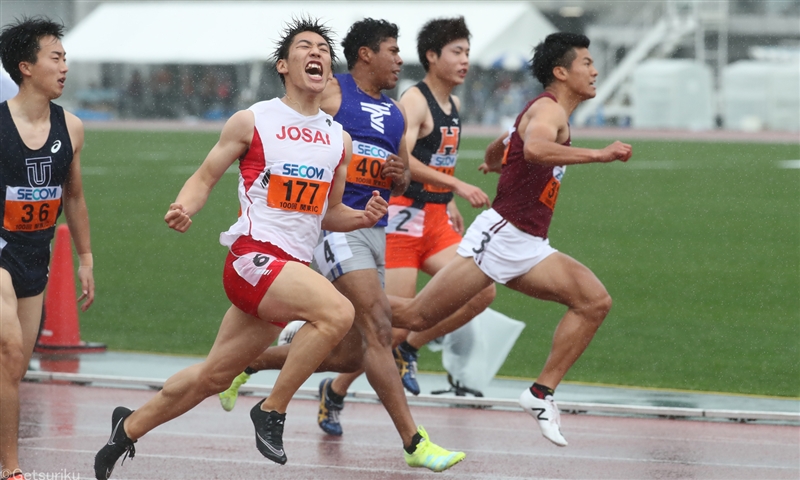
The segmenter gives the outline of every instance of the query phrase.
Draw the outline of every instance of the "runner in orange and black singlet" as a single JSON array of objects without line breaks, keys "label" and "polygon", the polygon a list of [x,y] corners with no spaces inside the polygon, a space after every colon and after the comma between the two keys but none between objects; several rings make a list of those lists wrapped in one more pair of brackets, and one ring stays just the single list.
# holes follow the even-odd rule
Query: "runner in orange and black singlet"
[{"label": "runner in orange and black singlet", "polygon": [[[447,204],[453,199],[454,193],[448,188],[412,181],[404,195],[390,199],[389,222],[387,229],[387,252],[386,256],[387,268],[421,268],[426,259],[444,249],[461,241],[461,237],[453,228],[447,212]],[[451,114],[444,113],[425,82],[419,82],[416,86],[424,96],[433,119],[433,128],[429,135],[418,139],[412,151],[413,156],[429,167],[454,177],[461,132],[459,113],[454,101],[450,98]]]}]

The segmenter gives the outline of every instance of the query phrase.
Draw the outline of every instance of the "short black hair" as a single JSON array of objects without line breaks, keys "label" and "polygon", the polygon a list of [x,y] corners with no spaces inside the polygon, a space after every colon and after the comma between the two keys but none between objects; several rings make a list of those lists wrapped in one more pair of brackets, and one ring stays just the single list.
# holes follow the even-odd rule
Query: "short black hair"
[{"label": "short black hair", "polygon": [[379,52],[381,43],[389,38],[397,39],[399,34],[398,25],[381,19],[365,18],[352,25],[341,43],[347,63],[348,70],[351,70],[355,65],[358,59],[358,51],[362,46],[366,46],[375,52]]},{"label": "short black hair", "polygon": [[590,44],[590,40],[585,35],[563,32],[559,32],[548,35],[543,42],[539,43],[534,49],[534,53],[530,65],[530,70],[533,76],[541,82],[544,87],[549,86],[555,79],[553,73],[553,69],[558,66],[564,67],[569,69],[577,54],[575,48],[588,48]]},{"label": "short black hair", "polygon": [[[276,47],[272,55],[272,59],[276,64],[280,60],[288,58],[289,51],[295,36],[300,33],[308,31],[318,34],[325,40],[329,47],[331,59],[331,65],[336,62],[337,58],[333,47],[332,30],[320,22],[320,20],[309,17],[301,17],[299,18],[292,18],[291,22],[287,23],[284,29],[282,38],[276,42]],[[285,86],[285,79],[283,75],[279,73],[281,81]]]},{"label": "short black hair", "polygon": [[19,63],[24,62],[35,64],[40,47],[40,40],[45,37],[50,36],[61,39],[64,33],[64,26],[43,16],[23,17],[5,26],[0,33],[0,59],[4,68],[17,85],[21,85],[23,77],[19,69]]},{"label": "short black hair", "polygon": [[424,25],[417,36],[417,48],[419,59],[426,72],[429,70],[429,63],[426,55],[428,51],[434,51],[439,57],[444,46],[456,40],[463,39],[470,40],[471,34],[466,24],[464,16],[454,18],[443,18],[431,20]]}]

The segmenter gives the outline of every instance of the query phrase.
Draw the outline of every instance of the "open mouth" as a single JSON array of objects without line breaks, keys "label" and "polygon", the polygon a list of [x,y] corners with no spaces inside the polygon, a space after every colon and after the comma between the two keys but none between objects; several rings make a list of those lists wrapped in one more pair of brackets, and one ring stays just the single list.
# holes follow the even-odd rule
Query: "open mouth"
[{"label": "open mouth", "polygon": [[63,87],[65,84],[66,79],[65,78],[61,78],[57,80],[58,84]]},{"label": "open mouth", "polygon": [[309,76],[315,79],[322,79],[323,69],[321,63],[315,61],[311,61],[306,65],[305,71]]}]

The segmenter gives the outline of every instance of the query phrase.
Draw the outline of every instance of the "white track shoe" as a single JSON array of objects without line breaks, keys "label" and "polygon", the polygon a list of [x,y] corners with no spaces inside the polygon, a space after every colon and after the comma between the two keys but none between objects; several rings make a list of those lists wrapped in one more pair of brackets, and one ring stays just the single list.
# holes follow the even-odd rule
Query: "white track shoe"
[{"label": "white track shoe", "polygon": [[297,332],[306,322],[302,320],[294,320],[296,321],[289,322],[279,335],[277,343],[278,346],[289,344],[293,341],[294,336]]},{"label": "white track shoe", "polygon": [[567,446],[568,443],[561,433],[560,428],[560,413],[557,405],[551,396],[548,395],[545,399],[540,399],[536,397],[526,388],[520,396],[519,403],[522,408],[536,419],[542,432],[543,436],[556,445],[561,446]]}]

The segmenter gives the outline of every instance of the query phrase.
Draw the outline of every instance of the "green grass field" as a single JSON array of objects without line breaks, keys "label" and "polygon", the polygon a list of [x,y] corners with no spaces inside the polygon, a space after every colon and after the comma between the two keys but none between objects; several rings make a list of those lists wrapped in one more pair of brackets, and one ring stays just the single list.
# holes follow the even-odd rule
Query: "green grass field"
[{"label": "green grass field", "polygon": [[[598,383],[787,396],[800,396],[800,188],[800,170],[779,168],[779,161],[800,159],[799,145],[633,141],[634,157],[628,164],[591,165],[568,167],[550,233],[552,245],[590,267],[604,283],[614,299],[614,308],[588,350],[571,371],[566,380]],[[108,343],[109,349],[190,354],[207,354],[228,302],[221,285],[221,270],[226,251],[218,242],[218,235],[234,222],[238,210],[235,173],[225,175],[188,233],[182,235],[168,229],[162,220],[168,205],[217,139],[217,134],[88,131],[82,163],[91,219],[97,293],[96,304],[80,318],[83,339]],[[520,377],[536,377],[548,353],[552,333],[565,308],[534,300],[501,287],[493,308],[528,324],[499,374]],[[497,176],[477,173],[478,155],[489,139],[471,138],[464,140],[457,175],[493,194]],[[442,370],[439,355],[425,351],[420,362],[421,370]],[[576,140],[575,146],[601,147],[605,142]],[[467,223],[478,213],[461,203]]]}]

